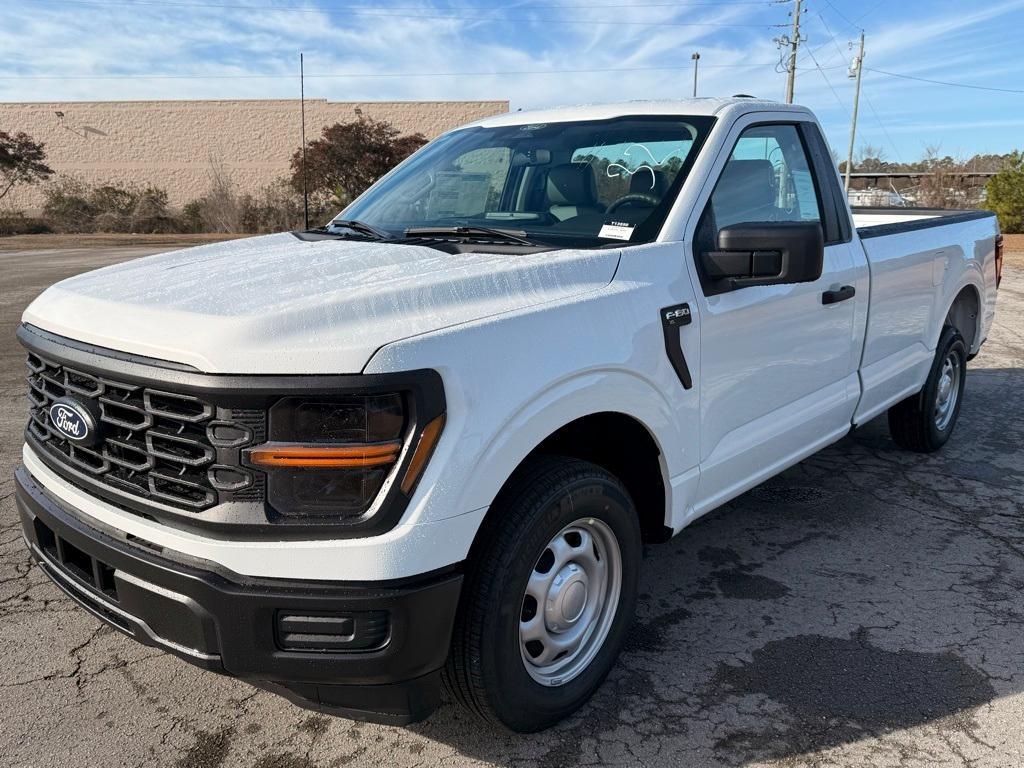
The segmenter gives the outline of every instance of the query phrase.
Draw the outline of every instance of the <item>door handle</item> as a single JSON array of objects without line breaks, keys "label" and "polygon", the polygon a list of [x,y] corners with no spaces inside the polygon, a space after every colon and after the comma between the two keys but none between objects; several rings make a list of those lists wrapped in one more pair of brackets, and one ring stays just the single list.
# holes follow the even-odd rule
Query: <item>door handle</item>
[{"label": "door handle", "polygon": [[825,291],[822,295],[822,304],[827,305],[845,301],[855,296],[855,287],[847,285],[837,290],[833,290]]}]

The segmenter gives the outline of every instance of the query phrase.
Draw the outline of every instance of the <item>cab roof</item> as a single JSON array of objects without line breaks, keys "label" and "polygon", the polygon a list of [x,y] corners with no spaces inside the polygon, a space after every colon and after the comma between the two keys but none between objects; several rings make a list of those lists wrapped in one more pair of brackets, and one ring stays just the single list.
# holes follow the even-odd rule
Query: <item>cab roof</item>
[{"label": "cab roof", "polygon": [[810,113],[805,107],[749,97],[703,97],[674,100],[643,100],[559,107],[540,110],[511,112],[479,120],[468,125],[480,127],[495,127],[531,124],[609,119],[617,117],[644,115],[728,116],[732,113],[744,113],[754,111],[761,111]]}]

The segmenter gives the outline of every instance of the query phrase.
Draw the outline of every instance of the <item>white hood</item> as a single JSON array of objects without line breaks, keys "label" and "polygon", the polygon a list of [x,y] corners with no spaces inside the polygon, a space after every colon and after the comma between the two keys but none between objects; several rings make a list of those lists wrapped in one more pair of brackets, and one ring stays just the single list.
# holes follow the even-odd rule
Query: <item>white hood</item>
[{"label": "white hood", "polygon": [[175,251],[100,269],[65,280],[44,291],[25,311],[23,321],[57,334],[107,348],[187,364],[210,373],[358,373],[377,349],[396,340],[593,290],[611,282],[621,252],[614,250],[552,251],[521,255],[472,253],[450,254],[421,246],[338,240],[301,241],[289,232]]}]

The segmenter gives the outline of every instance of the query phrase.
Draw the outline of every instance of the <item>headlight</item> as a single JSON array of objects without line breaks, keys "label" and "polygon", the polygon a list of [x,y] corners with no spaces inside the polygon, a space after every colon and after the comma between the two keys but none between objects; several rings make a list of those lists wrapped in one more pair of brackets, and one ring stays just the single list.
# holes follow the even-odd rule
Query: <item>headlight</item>
[{"label": "headlight", "polygon": [[249,463],[267,473],[267,501],[279,516],[290,519],[301,518],[314,522],[358,523],[375,511],[375,504],[396,482],[402,494],[410,494],[440,432],[443,412],[418,431],[412,421],[416,411],[410,392],[328,397],[287,397],[275,403],[269,412],[269,441],[246,452]]}]

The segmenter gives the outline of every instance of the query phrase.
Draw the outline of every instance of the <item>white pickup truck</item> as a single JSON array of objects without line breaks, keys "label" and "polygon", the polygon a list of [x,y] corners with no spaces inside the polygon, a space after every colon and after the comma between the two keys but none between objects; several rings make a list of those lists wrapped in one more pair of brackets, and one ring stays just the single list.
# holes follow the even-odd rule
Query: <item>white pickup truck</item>
[{"label": "white pickup truck", "polygon": [[326,227],[164,253],[70,278],[48,289],[26,309],[18,335],[27,350],[30,411],[16,493],[26,541],[38,566],[75,601],[122,632],[203,667],[235,676],[326,712],[401,725],[432,713],[442,689],[482,717],[521,732],[545,728],[582,706],[614,664],[633,617],[644,541],[663,541],[715,508],[887,411],[893,440],[910,451],[935,451],[951,437],[964,394],[966,366],[991,329],[1002,260],[996,219],[988,212],[850,212],[819,125],[808,109],[745,98],[598,105],[496,116],[442,135],[383,178]]}]

